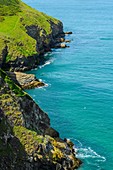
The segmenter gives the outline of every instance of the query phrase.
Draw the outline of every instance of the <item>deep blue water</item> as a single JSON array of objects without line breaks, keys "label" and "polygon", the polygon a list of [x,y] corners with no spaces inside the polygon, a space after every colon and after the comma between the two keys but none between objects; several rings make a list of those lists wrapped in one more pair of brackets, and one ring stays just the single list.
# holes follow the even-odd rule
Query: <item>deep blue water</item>
[{"label": "deep blue water", "polygon": [[53,52],[46,55],[48,59],[47,63],[39,69],[29,71],[35,74],[39,78],[49,85],[43,88],[28,90],[28,92],[41,107],[45,111],[50,115],[52,126],[59,131],[62,137],[70,138],[75,144],[78,150],[77,156],[83,160],[83,164],[79,170],[113,170],[113,1],[111,0],[69,0],[71,1],[65,0],[25,0],[23,1],[35,8],[59,19],[63,22],[65,31],[71,31],[74,33],[66,37],[67,39],[71,39],[70,48],[64,49],[53,50]]}]

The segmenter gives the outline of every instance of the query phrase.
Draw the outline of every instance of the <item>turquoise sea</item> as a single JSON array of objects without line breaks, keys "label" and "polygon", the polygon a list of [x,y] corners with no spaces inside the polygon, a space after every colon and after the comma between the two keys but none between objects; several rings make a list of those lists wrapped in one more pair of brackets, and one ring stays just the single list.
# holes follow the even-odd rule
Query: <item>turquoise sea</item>
[{"label": "turquoise sea", "polygon": [[72,40],[70,44],[70,48],[52,50],[54,51],[45,55],[47,59],[46,63],[38,69],[30,71],[29,73],[33,73],[39,78],[47,84],[47,87],[37,89],[27,90],[27,91],[40,106],[44,111],[48,113],[51,119],[51,125],[60,132],[62,138],[66,137],[71,139],[74,143],[77,150],[77,157],[83,160],[83,165],[78,169],[83,170],[113,170],[113,0],[63,0],[25,0],[23,1],[35,8],[59,19],[63,22],[65,31],[72,31],[73,35],[69,35],[65,38]]}]

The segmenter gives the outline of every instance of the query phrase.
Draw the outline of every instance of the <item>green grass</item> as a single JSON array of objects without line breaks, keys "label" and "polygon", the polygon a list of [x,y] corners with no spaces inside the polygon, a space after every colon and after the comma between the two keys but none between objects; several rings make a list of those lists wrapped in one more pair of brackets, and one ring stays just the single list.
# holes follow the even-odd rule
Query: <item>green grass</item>
[{"label": "green grass", "polygon": [[40,135],[36,135],[38,134],[34,131],[29,130],[26,128],[22,126],[14,126],[13,129],[14,135],[20,140],[21,144],[25,147],[25,151],[26,151],[28,155],[33,153],[38,145],[39,144],[43,142],[44,138],[44,137]]},{"label": "green grass", "polygon": [[0,77],[2,77],[6,84],[7,82],[8,86],[10,89],[11,90],[19,97],[21,97],[25,96],[31,100],[31,97],[25,92],[17,85],[11,80],[5,72],[1,69],[0,70]]},{"label": "green grass", "polygon": [[[6,38],[9,42],[8,44],[7,42],[9,52],[8,56],[12,56],[10,58],[11,60],[15,60],[17,56],[23,55],[24,56],[30,56],[37,53],[36,50],[36,40],[35,40],[26,33],[25,28],[21,25],[20,21],[21,15],[17,14],[19,15],[9,16],[5,17],[5,19],[4,21],[0,23],[0,34],[2,38],[2,39],[6,40]],[[0,44],[1,45],[0,47],[2,50],[3,43]],[[9,61],[8,58],[7,61]]]},{"label": "green grass", "polygon": [[[27,34],[26,26],[29,26],[34,25],[39,27],[40,29],[39,35],[42,36],[43,29],[46,36],[47,38],[47,35],[51,34],[52,30],[51,28],[50,21],[55,22],[53,23],[57,24],[60,22],[59,21],[49,16],[34,9],[33,9],[22,2],[17,0],[9,0],[11,1],[5,0],[1,0],[0,5],[0,50],[0,54],[2,54],[2,49],[3,51],[4,44],[8,46],[8,55],[6,59],[7,62],[12,61],[14,61],[17,57],[18,56],[26,56],[24,57],[32,56],[38,54],[38,53],[36,50],[36,40],[31,37]],[[49,44],[50,40],[46,38],[45,41],[45,43]]]},{"label": "green grass", "polygon": [[4,16],[8,15],[9,16],[14,15],[18,12],[20,11],[20,1],[18,0],[0,0],[0,16]]},{"label": "green grass", "polygon": [[19,4],[19,0],[0,0],[0,4],[3,5],[15,5]]}]

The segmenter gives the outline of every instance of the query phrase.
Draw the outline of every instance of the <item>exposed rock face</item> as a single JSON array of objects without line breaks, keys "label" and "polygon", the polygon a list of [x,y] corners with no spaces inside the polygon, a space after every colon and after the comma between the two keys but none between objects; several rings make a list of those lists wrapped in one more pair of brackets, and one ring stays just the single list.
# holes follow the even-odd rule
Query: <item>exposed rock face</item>
[{"label": "exposed rock face", "polygon": [[55,138],[59,137],[59,133],[57,131],[50,127],[51,128],[47,128],[44,133],[46,134],[44,135],[48,135],[54,138]]},{"label": "exposed rock face", "polygon": [[[56,40],[56,39],[60,37],[64,37],[63,29],[63,25],[62,22],[41,12],[35,10],[25,4],[19,0],[17,4],[17,0],[10,0],[14,2],[10,3],[9,0],[5,0],[5,1],[0,2],[1,11],[1,16],[2,20],[0,20],[0,25],[2,32],[0,32],[0,65],[1,67],[6,69],[10,68],[10,70],[14,71],[18,71],[29,70],[36,67],[42,60],[42,56],[41,55],[48,51],[55,46]],[[8,19],[9,23],[8,27],[12,29],[6,29],[7,25],[7,21]],[[4,10],[7,9],[6,11]]]},{"label": "exposed rock face", "polygon": [[[73,170],[81,165],[81,161],[76,158],[76,154],[73,148],[73,144],[68,140],[63,140],[59,138],[59,133],[50,126],[50,120],[47,114],[43,111],[39,107],[28,94],[23,91],[22,88],[30,88],[40,86],[44,84],[37,80],[34,75],[21,73],[15,71],[20,71],[29,70],[36,67],[44,59],[41,55],[48,51],[52,48],[58,43],[66,42],[64,36],[63,29],[63,25],[60,21],[34,10],[23,3],[19,0],[6,0],[2,2],[1,8],[2,10],[2,22],[7,25],[7,22],[4,16],[8,14],[5,12],[3,7],[7,6],[9,14],[6,18],[8,19],[10,26],[14,25],[13,29],[7,30],[3,29],[1,36],[2,38],[0,42],[0,170],[67,170]],[[10,68],[13,72],[4,72],[1,67],[6,69]],[[60,47],[65,49],[66,45],[61,44]],[[10,33],[14,31],[14,35]],[[11,3],[14,6],[10,6]],[[2,23],[0,26],[2,27]]]},{"label": "exposed rock face", "polygon": [[[13,93],[13,89],[11,89],[4,84],[4,82],[2,83],[1,81],[1,85],[2,87],[0,93],[1,102],[3,110],[9,113],[10,114],[6,116],[9,117],[9,120],[13,126],[14,124],[24,126],[28,128],[33,129],[37,131],[42,131],[43,133],[45,129],[49,128],[50,124],[50,121],[46,113],[43,112],[39,107],[32,99],[32,98],[20,89],[20,93],[18,92],[19,88],[18,86],[17,91],[17,95],[15,95],[14,91]],[[10,82],[11,87],[15,88],[15,87],[14,83],[10,81],[10,80],[5,73],[2,72],[0,73],[4,75],[7,82],[8,83]],[[15,112],[17,113],[17,118],[15,113]],[[21,91],[22,93],[22,98],[21,95]],[[9,108],[10,110],[10,111],[8,110]]]},{"label": "exposed rock face", "polygon": [[65,34],[72,34],[72,32],[70,30],[69,32],[65,32]]},{"label": "exposed rock face", "polygon": [[55,45],[55,48],[63,48],[70,47],[68,46],[64,43],[59,43]]},{"label": "exposed rock face", "polygon": [[56,41],[56,43],[60,43],[64,42],[67,43],[71,42],[71,40],[67,40],[64,38],[57,38]]},{"label": "exposed rock face", "polygon": [[34,74],[28,74],[20,72],[9,72],[7,71],[8,76],[11,77],[11,78],[13,81],[24,89],[31,89],[32,88],[44,86],[45,84],[37,79]]},{"label": "exposed rock face", "polygon": [[[4,48],[0,58],[0,65],[4,67],[4,68],[8,67],[13,71],[22,71],[29,70],[33,68],[36,68],[39,63],[43,60],[43,56],[40,56],[46,52],[51,50],[51,48],[54,48],[57,42],[57,38],[62,37],[64,36],[63,31],[63,23],[59,21],[56,25],[54,22],[50,21],[47,21],[50,23],[51,27],[51,33],[49,34],[47,34],[45,30],[37,25],[30,25],[25,27],[26,31],[26,33],[34,39],[36,40],[36,48],[37,54],[33,54],[35,55],[24,57],[26,56],[15,56],[15,60],[10,60],[6,65],[5,59],[6,61],[6,57],[8,54],[8,50],[7,46]],[[18,46],[21,46],[23,44],[18,44]]]},{"label": "exposed rock face", "polygon": [[27,31],[28,35],[29,35],[33,38],[36,39],[37,43],[37,51],[40,53],[38,54],[43,54],[43,53],[48,51],[52,48],[50,47],[54,47],[56,43],[58,37],[63,36],[64,36],[63,33],[63,26],[62,22],[60,22],[57,24],[53,23],[55,22],[49,21],[51,26],[51,34],[47,35],[45,31],[41,28],[37,26],[33,25],[29,26],[26,26]]},{"label": "exposed rock face", "polygon": [[50,127],[50,121],[48,115],[42,111],[36,103],[32,99],[29,95],[21,90],[21,88],[14,84],[12,80],[8,77],[6,73],[0,69],[0,108],[1,106],[0,113],[0,170],[6,170],[8,169],[13,170],[17,169],[18,170],[38,170],[73,170],[81,165],[81,161],[75,157],[75,153],[73,149],[73,145],[68,141],[64,141],[59,138],[59,133]]},{"label": "exposed rock face", "polygon": [[2,53],[0,55],[0,68],[1,68],[6,59],[6,57],[8,53],[8,51],[7,46],[3,45],[5,46],[2,48]]}]

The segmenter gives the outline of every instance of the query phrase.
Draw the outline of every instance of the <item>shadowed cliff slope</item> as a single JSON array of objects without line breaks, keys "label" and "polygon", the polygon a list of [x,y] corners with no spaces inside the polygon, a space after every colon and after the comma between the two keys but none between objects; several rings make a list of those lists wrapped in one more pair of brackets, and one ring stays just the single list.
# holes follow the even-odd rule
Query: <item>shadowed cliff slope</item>
[{"label": "shadowed cliff slope", "polygon": [[22,169],[38,170],[36,169],[43,170],[48,170],[50,169],[55,170],[59,169],[60,170],[72,170],[78,167],[81,162],[75,157],[75,153],[73,149],[73,144],[69,141],[64,141],[59,138],[59,133],[50,127],[50,121],[48,115],[42,111],[36,103],[32,99],[32,98],[13,82],[4,71],[0,69],[0,127],[0,169],[3,170],[9,169],[11,170],[18,169],[24,170]]}]

